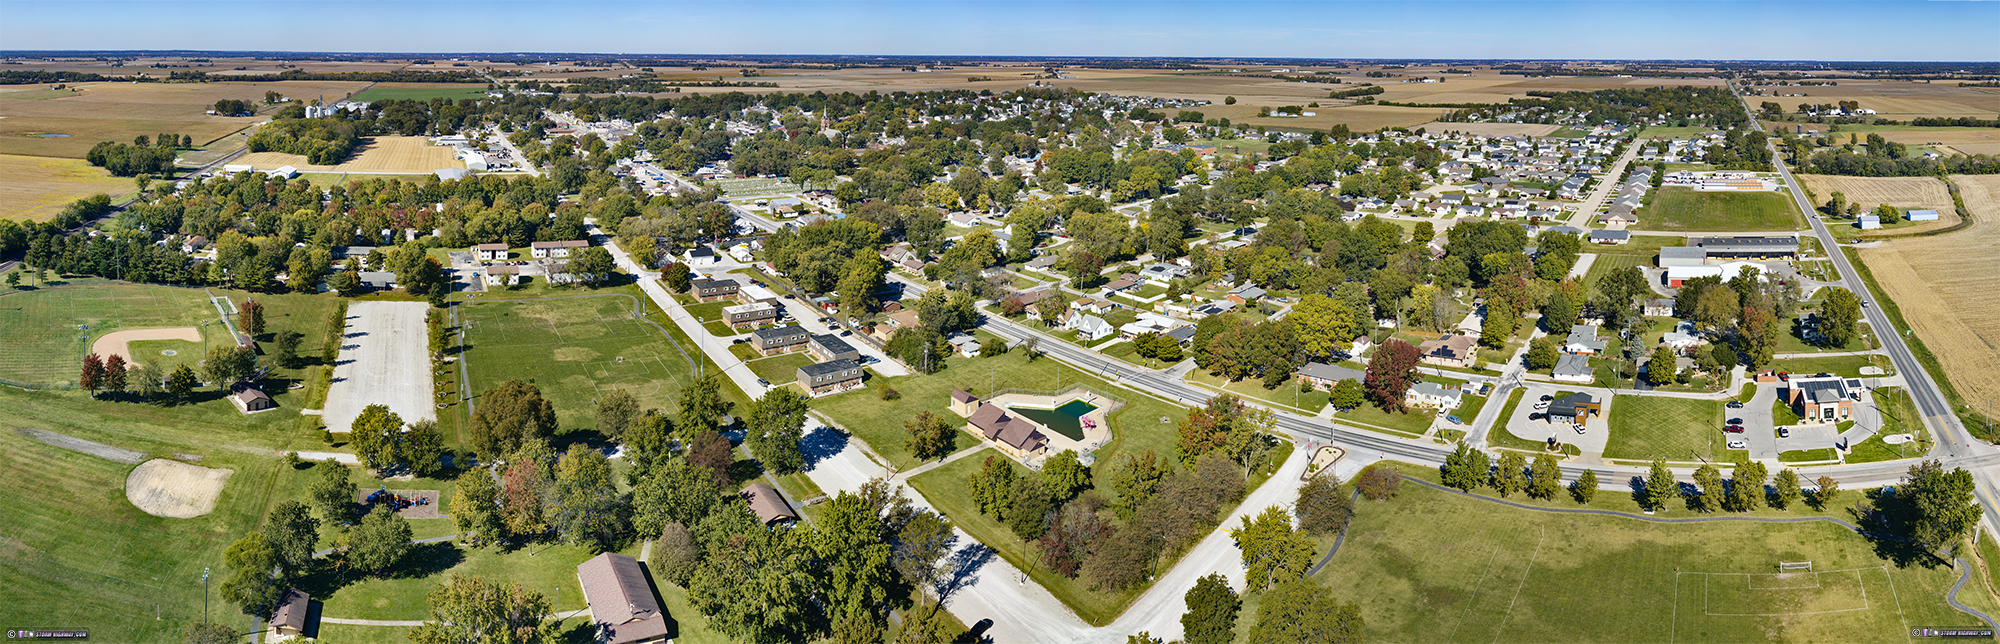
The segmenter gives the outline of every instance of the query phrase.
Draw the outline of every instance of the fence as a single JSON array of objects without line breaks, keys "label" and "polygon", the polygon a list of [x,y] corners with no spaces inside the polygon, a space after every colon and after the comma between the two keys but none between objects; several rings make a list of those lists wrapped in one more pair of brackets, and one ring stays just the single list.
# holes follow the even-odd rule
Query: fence
[{"label": "fence", "polygon": [[1116,402],[1122,406],[1128,404],[1124,399],[1102,392],[1083,383],[1076,383],[1058,390],[1048,390],[1013,388],[999,389],[986,394],[981,397],[989,399],[1005,395],[1013,394],[1035,396],[1047,396],[1053,398],[1058,398],[1079,390],[1086,390],[1098,397]]}]

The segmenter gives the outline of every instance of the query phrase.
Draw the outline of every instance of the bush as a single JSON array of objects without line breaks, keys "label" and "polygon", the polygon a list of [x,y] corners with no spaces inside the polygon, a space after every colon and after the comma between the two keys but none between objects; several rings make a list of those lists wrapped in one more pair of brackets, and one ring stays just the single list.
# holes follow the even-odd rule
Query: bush
[{"label": "bush", "polygon": [[1383,468],[1372,468],[1362,473],[1356,480],[1355,485],[1362,495],[1371,500],[1380,501],[1392,498],[1398,493],[1403,476],[1397,470]]},{"label": "bush", "polygon": [[299,468],[303,461],[297,451],[289,451],[284,456],[284,461],[288,468],[295,469]]},{"label": "bush", "polygon": [[884,401],[892,401],[899,400],[901,396],[900,392],[885,383],[878,387],[879,398]]}]

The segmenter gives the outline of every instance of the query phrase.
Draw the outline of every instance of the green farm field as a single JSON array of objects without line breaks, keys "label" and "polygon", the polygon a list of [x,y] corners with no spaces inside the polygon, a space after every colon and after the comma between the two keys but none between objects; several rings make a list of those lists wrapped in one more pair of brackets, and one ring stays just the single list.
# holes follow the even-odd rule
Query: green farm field
[{"label": "green farm field", "polygon": [[1639,210],[1640,222],[1636,227],[1647,230],[1704,232],[1741,231],[1794,231],[1804,225],[1787,192],[1697,192],[1688,187],[1668,186],[1659,189],[1651,204]]},{"label": "green farm field", "polygon": [[695,369],[683,345],[662,334],[660,328],[632,316],[634,306],[629,287],[536,300],[486,300],[464,305],[459,314],[465,333],[464,360],[474,396],[507,380],[521,377],[537,385],[556,410],[561,432],[592,427],[596,398],[619,388],[635,395],[643,407],[672,410],[679,391],[693,380]]},{"label": "green farm field", "polygon": [[[1880,557],[1869,540],[1832,522],[1663,524],[1628,517],[1561,514],[1503,506],[1492,501],[1405,482],[1396,499],[1359,505],[1341,549],[1314,578],[1332,589],[1334,597],[1360,604],[1368,642],[1902,642],[1911,627],[1932,624],[1977,625],[1978,618],[1952,609],[1944,599],[1958,575],[1948,566],[1900,565]],[[1629,511],[1629,494],[1600,490],[1596,505]],[[1776,575],[1779,561],[1812,561],[1812,572]],[[1800,506],[1791,513],[1763,510],[1761,516],[1840,516],[1841,507],[1825,515]],[[1973,584],[1959,598],[1977,608],[1993,603]],[[1555,502],[1523,501],[1536,506],[1577,508],[1566,496]],[[1414,476],[1435,478],[1428,470]]]}]

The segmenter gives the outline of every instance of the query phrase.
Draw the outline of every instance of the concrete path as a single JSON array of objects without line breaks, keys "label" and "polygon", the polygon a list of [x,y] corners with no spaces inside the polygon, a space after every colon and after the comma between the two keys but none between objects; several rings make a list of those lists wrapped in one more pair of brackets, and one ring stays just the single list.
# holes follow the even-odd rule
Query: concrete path
[{"label": "concrete path", "polygon": [[303,459],[310,461],[321,461],[332,459],[340,463],[351,465],[359,465],[359,460],[355,454],[317,451],[300,451],[296,453]]},{"label": "concrete path", "polygon": [[897,475],[907,480],[939,467],[963,459],[977,452],[986,447],[984,442],[975,445],[959,451],[948,456],[941,460],[927,463],[900,473]]},{"label": "concrete path", "polygon": [[381,626],[414,627],[423,625],[425,621],[419,620],[371,620],[338,618],[322,616],[319,621],[324,623],[348,625]]},{"label": "concrete path", "polygon": [[1581,253],[1566,277],[1572,279],[1581,280],[1588,272],[1597,257],[1596,253]]}]

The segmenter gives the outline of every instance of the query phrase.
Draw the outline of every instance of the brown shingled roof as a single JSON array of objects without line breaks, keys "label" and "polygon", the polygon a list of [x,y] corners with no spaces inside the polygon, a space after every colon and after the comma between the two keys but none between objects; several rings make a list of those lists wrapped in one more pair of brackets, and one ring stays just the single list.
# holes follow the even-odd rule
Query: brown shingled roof
[{"label": "brown shingled roof", "polygon": [[651,586],[635,558],[617,553],[605,553],[578,565],[577,572],[593,620],[607,634],[601,641],[611,644],[623,644],[663,638],[668,630],[665,614],[655,600]]},{"label": "brown shingled roof", "polygon": [[299,631],[304,631],[309,610],[310,595],[293,588],[287,590],[281,597],[279,603],[273,613],[271,622],[274,627],[284,627]]},{"label": "brown shingled roof", "polygon": [[999,406],[989,403],[981,403],[969,419],[969,423],[979,430],[985,438],[1025,451],[1033,451],[1042,447],[1046,442],[1046,438],[1033,423],[1012,416]]},{"label": "brown shingled roof", "polygon": [[764,483],[753,483],[745,488],[741,494],[755,514],[766,524],[781,520],[795,520],[799,518],[789,505],[776,490]]}]

